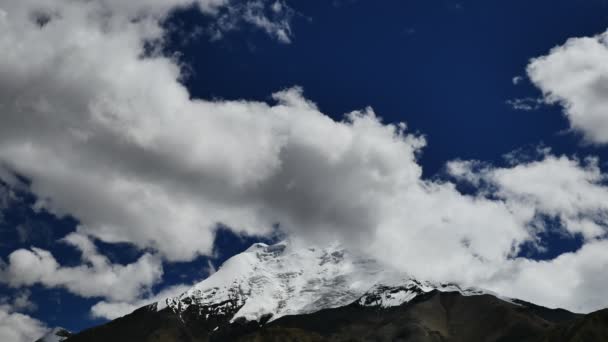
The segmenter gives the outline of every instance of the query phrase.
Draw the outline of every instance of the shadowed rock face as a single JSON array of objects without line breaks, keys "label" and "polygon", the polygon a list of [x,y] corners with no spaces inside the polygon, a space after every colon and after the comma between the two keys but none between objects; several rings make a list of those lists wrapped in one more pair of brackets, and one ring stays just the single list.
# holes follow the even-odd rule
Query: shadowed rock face
[{"label": "shadowed rock face", "polygon": [[604,309],[587,315],[573,321],[560,325],[548,333],[541,341],[546,342],[553,341],[576,342],[608,341],[608,309]]},{"label": "shadowed rock face", "polygon": [[155,305],[146,306],[128,315],[101,326],[86,330],[69,338],[68,342],[125,341],[323,341],[396,341],[445,342],[494,341],[499,342],[608,341],[608,309],[584,316],[561,310],[552,310],[524,302],[510,303],[490,295],[464,296],[460,293],[432,291],[417,297],[404,305],[388,308],[363,306],[357,302],[342,307],[322,310],[311,314],[288,316],[266,323],[270,317],[265,317],[259,322],[236,320],[230,324],[230,312],[218,316],[207,314],[213,310],[205,308],[194,308],[188,313],[178,315],[169,308],[157,311]]}]

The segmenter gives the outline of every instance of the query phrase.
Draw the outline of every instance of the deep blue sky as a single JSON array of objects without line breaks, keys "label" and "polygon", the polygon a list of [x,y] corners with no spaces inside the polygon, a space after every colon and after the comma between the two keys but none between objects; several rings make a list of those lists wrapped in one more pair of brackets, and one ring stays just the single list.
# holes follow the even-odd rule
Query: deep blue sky
[{"label": "deep blue sky", "polygon": [[[247,27],[228,33],[219,41],[210,41],[204,36],[185,40],[184,34],[206,24],[210,19],[192,10],[176,13],[166,25],[173,28],[166,54],[178,53],[191,70],[191,75],[184,81],[194,98],[254,99],[269,101],[273,92],[296,85],[302,86],[307,98],[317,103],[323,112],[338,119],[346,112],[370,106],[387,122],[406,121],[410,130],[426,135],[428,142],[420,161],[426,177],[434,177],[441,173],[446,161],[456,158],[481,160],[500,164],[504,154],[519,148],[532,148],[540,144],[551,147],[556,153],[595,155],[608,161],[607,149],[581,145],[579,137],[562,132],[569,127],[558,106],[544,106],[535,111],[516,111],[504,102],[510,99],[539,96],[539,92],[527,80],[515,86],[511,78],[524,75],[529,58],[546,54],[550,48],[563,43],[570,37],[590,35],[604,31],[608,26],[608,2],[603,0],[552,0],[450,1],[446,0],[388,1],[287,1],[296,12],[292,22],[293,40],[291,44],[282,44],[256,29]],[[58,219],[44,213],[35,213],[25,205],[34,201],[31,195],[23,194],[26,203],[6,210],[5,219],[0,225],[0,256],[4,261],[11,251],[21,247],[35,246],[51,250],[60,262],[67,264],[79,259],[74,250],[54,242],[76,228],[77,222],[71,219]],[[49,323],[76,330],[99,323],[88,318],[89,309],[98,299],[81,299],[62,290],[51,290],[35,287],[32,291],[33,300],[40,307],[30,315]],[[207,258],[200,258],[194,262],[166,265],[164,285],[200,280]],[[219,257],[212,260],[216,267],[228,257],[248,247],[255,239],[237,237],[222,229],[216,240]],[[100,250],[116,262],[131,263],[142,253],[127,245],[98,244]],[[552,246],[547,255],[532,255],[537,258],[550,258],[578,247],[581,242],[547,234],[545,242]],[[21,239],[15,227],[21,225],[32,230],[26,239]],[[15,293],[11,289],[0,287],[0,295]]]},{"label": "deep blue sky", "polygon": [[[303,86],[306,97],[317,103],[323,112],[339,119],[345,112],[370,106],[388,122],[405,121],[413,131],[421,132],[429,139],[421,161],[427,176],[433,176],[448,160],[456,158],[495,161],[512,150],[543,142],[558,152],[570,153],[581,149],[578,137],[557,134],[568,127],[559,107],[546,107],[534,112],[515,111],[505,104],[506,100],[539,95],[539,91],[526,81],[514,87],[512,77],[523,74],[530,58],[546,54],[550,48],[563,43],[569,38],[603,32],[608,25],[608,2],[601,0],[577,1],[566,0],[542,1],[509,0],[499,1],[396,1],[340,1],[338,7],[331,1],[297,1],[288,3],[299,13],[292,26],[294,34],[293,44],[279,44],[258,31],[227,34],[223,40],[212,42],[202,39],[184,45],[177,43],[169,49],[184,53],[183,60],[195,71],[186,83],[194,97],[211,98],[268,100],[272,92],[295,85]],[[183,31],[198,25],[205,18],[190,12],[175,17]],[[599,154],[603,150],[589,149],[590,153]]]}]

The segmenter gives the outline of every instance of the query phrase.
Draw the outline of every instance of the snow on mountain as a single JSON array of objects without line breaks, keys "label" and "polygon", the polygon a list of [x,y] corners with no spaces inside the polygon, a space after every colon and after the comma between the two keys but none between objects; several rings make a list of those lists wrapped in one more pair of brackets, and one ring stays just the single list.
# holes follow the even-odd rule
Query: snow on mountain
[{"label": "snow on mountain", "polygon": [[54,328],[45,335],[36,341],[37,342],[60,342],[65,341],[68,337],[72,336],[72,333],[63,328],[59,327],[55,327],[57,328]]},{"label": "snow on mountain", "polygon": [[402,272],[390,271],[372,259],[362,257],[351,253],[337,245],[326,248],[308,248],[295,250],[286,243],[271,245],[256,243],[244,252],[233,257],[226,261],[217,272],[178,297],[166,299],[157,303],[157,311],[169,307],[178,314],[185,312],[189,307],[206,308],[199,313],[206,315],[213,314],[230,316],[232,321],[242,317],[248,321],[273,320],[283,316],[310,313],[324,309],[344,306],[357,301],[358,305],[388,307],[404,304],[419,295],[433,290],[446,291],[456,291],[466,295],[477,295],[491,292],[470,288],[464,289],[454,284],[437,284],[419,281]]},{"label": "snow on mountain", "polygon": [[409,279],[399,284],[395,284],[391,286],[384,284],[378,284],[366,292],[357,302],[360,306],[375,306],[384,308],[401,305],[410,301],[419,295],[436,290],[443,292],[458,292],[465,296],[488,294],[498,297],[506,301],[513,302],[508,298],[503,298],[498,296],[492,292],[475,288],[463,288],[455,284],[449,283],[442,283],[438,284],[426,281],[422,282],[415,279]]}]

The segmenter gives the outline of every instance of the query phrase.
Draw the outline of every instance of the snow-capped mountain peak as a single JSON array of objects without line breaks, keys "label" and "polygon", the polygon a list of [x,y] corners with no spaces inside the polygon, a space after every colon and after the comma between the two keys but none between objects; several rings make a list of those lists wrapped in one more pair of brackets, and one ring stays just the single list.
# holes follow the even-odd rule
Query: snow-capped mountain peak
[{"label": "snow-capped mountain peak", "polygon": [[61,342],[67,340],[71,335],[72,337],[72,333],[65,329],[60,327],[56,327],[49,331],[49,332],[35,342]]},{"label": "snow-capped mountain peak", "polygon": [[435,290],[444,291],[458,291],[465,295],[473,295],[487,293],[476,289],[463,289],[453,284],[435,284],[428,282],[421,282],[402,272],[388,270],[374,260],[353,254],[336,244],[326,248],[310,248],[296,249],[284,242],[274,245],[256,243],[244,252],[227,260],[218,271],[183,294],[157,303],[157,311],[169,306],[177,315],[194,310],[195,314],[207,317],[220,315],[233,321],[242,317],[248,321],[274,320],[282,316],[304,314],[347,305],[355,302],[363,306],[377,306],[386,307],[404,304],[418,295]]}]

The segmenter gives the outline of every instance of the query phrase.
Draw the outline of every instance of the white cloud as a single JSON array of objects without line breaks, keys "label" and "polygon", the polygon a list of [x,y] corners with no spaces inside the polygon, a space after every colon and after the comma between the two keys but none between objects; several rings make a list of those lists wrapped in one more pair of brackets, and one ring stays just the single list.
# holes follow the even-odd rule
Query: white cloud
[{"label": "white cloud", "polygon": [[510,262],[498,272],[485,285],[504,295],[525,299],[549,307],[564,307],[576,312],[590,312],[608,307],[608,302],[605,297],[605,285],[608,281],[608,240],[590,242],[577,252],[563,254],[554,260],[546,261],[537,261],[520,258]]},{"label": "white cloud", "polygon": [[[466,196],[455,190],[452,183],[427,181],[408,189],[400,189],[392,200],[394,208],[385,203],[381,206],[385,211],[372,236],[362,241],[360,247],[389,264],[406,270],[425,279],[449,280],[488,288],[502,294],[553,307],[564,307],[575,311],[587,312],[608,306],[601,284],[606,282],[596,273],[608,268],[608,249],[603,248],[608,225],[608,188],[603,185],[605,177],[600,171],[595,159],[581,160],[550,155],[546,150],[540,160],[515,163],[510,167],[498,168],[473,161],[455,161],[448,164],[447,171],[460,181],[466,182],[478,190],[477,194]],[[562,255],[559,259],[539,262],[516,257],[523,242],[537,243],[541,232],[558,228],[545,226],[544,216],[556,218],[562,225],[561,233],[565,235],[582,234],[585,239],[582,250]],[[535,273],[542,281],[532,277]]]},{"label": "white cloud", "polygon": [[[608,280],[604,275],[608,267],[608,253],[606,236],[608,231],[608,189],[604,184],[606,178],[599,169],[597,160],[592,158],[582,161],[572,158],[554,156],[545,149],[541,160],[517,163],[508,168],[497,168],[472,162],[453,162],[449,164],[449,172],[458,178],[476,185],[484,195],[496,197],[512,210],[514,216],[522,216],[520,211],[524,211],[524,216],[531,218],[527,220],[527,228],[535,239],[537,233],[548,230],[542,217],[556,218],[564,228],[561,232],[565,235],[581,234],[585,239],[583,247],[578,251],[564,254],[553,260],[537,261],[520,258],[502,260],[495,264],[487,263],[485,273],[480,272],[477,276],[486,274],[475,281],[504,295],[520,298],[551,307],[561,307],[580,312],[587,312],[608,307],[608,301],[605,297],[603,286]],[[530,209],[535,213],[530,216]]]},{"label": "white cloud", "polygon": [[0,341],[21,342],[31,342],[41,337],[49,330],[44,323],[24,314],[12,312],[11,308],[5,305],[0,305]]},{"label": "white cloud", "polygon": [[[284,2],[276,1],[270,5],[275,18],[271,19],[264,13],[266,9],[266,4],[261,1],[247,3],[244,8],[243,17],[245,21],[264,30],[268,34],[277,38],[279,42],[287,43],[291,42],[291,34],[290,20],[292,15],[292,11]],[[278,16],[279,20],[276,19]]]},{"label": "white cloud", "polygon": [[[273,94],[274,103],[191,99],[187,90],[179,83],[180,69],[174,60],[160,56],[141,57],[144,41],[159,40],[163,33],[156,20],[170,8],[160,1],[149,6],[144,3],[42,1],[0,2],[5,15],[0,15],[0,51],[9,51],[0,55],[0,105],[3,109],[3,124],[0,128],[0,162],[31,179],[31,190],[40,198],[36,206],[60,215],[68,213],[80,220],[79,233],[65,239],[81,250],[86,264],[75,267],[60,266],[49,252],[36,248],[14,251],[5,272],[6,281],[16,286],[38,283],[64,287],[82,296],[104,296],[110,300],[97,306],[96,315],[108,317],[138,304],[143,289],[161,279],[160,258],[147,254],[130,266],[112,265],[94,249],[87,235],[111,242],[128,241],[142,248],[153,248],[169,260],[189,260],[200,254],[211,254],[214,231],[218,222],[251,234],[267,234],[276,223],[294,239],[326,241],[337,239],[424,278],[482,284],[501,289],[514,280],[531,288],[515,287],[521,296],[534,296],[544,284],[526,280],[525,274],[537,264],[514,259],[522,242],[536,241],[536,234],[545,227],[538,223],[538,213],[557,216],[564,222],[567,232],[583,232],[589,249],[605,227],[605,189],[600,183],[603,178],[595,163],[555,157],[508,168],[470,170],[471,163],[450,165],[454,175],[496,188],[496,197],[485,194],[465,195],[450,181],[424,180],[416,157],[426,143],[425,138],[409,133],[404,124],[385,124],[370,108],[349,113],[339,122],[325,115],[295,87]],[[588,310],[597,294],[590,285],[587,292],[549,294],[539,300],[569,307],[578,301]],[[556,263],[551,267],[564,267],[594,285],[593,274],[575,268],[580,262]],[[41,27],[31,17],[43,5],[53,5],[50,21]],[[570,258],[583,261],[587,254],[581,250]],[[137,21],[123,13],[139,14]],[[513,269],[511,280],[502,275]],[[594,266],[602,268],[602,257]],[[608,305],[598,300],[592,305]]]},{"label": "white cloud", "polygon": [[479,184],[482,179],[486,185],[490,185],[492,195],[499,197],[512,207],[523,206],[534,209],[537,214],[558,218],[567,230],[572,234],[581,233],[588,239],[594,239],[605,235],[608,224],[608,188],[602,184],[606,178],[599,169],[597,159],[589,158],[583,162],[563,156],[559,157],[547,155],[541,160],[518,164],[508,168],[494,168],[488,167],[476,171],[472,170],[470,162],[450,162],[450,170],[454,176]]},{"label": "white cloud", "polygon": [[548,55],[533,59],[528,66],[527,70],[530,80],[543,92],[546,103],[560,103],[564,108],[564,112],[573,130],[582,134],[588,142],[600,144],[608,143],[608,100],[606,96],[608,92],[608,66],[605,62],[608,58],[608,35],[605,33],[592,37],[571,38],[564,45],[553,48]]},{"label": "white cloud", "polygon": [[514,109],[516,110],[529,111],[533,111],[539,109],[544,102],[545,101],[541,98],[542,99],[527,97],[525,98],[518,98],[507,100],[506,103]]},{"label": "white cloud", "polygon": [[209,276],[215,274],[217,270],[216,268],[210,260],[207,260],[207,266],[205,270],[205,273]]},{"label": "white cloud", "polygon": [[[38,207],[44,207],[57,214],[72,213],[83,222],[82,231],[109,241],[131,241],[142,247],[155,247],[172,260],[187,260],[198,254],[210,253],[215,223],[229,219],[234,226],[254,232],[265,232],[272,226],[267,220],[251,225],[256,208],[238,207],[242,191],[253,192],[260,181],[279,168],[279,152],[293,121],[287,107],[237,101],[222,103],[191,100],[185,88],[179,83],[180,69],[171,59],[160,57],[141,58],[144,41],[159,39],[163,35],[154,17],[142,17],[135,22],[123,13],[153,12],[158,17],[167,6],[148,6],[143,2],[132,3],[128,9],[120,2],[25,1],[0,3],[6,14],[0,19],[3,35],[0,45],[3,51],[12,51],[0,57],[0,104],[4,108],[0,142],[0,159],[9,166],[32,179],[32,190],[41,198]],[[45,5],[52,18],[43,28],[31,19]],[[104,6],[110,10],[109,15],[99,9]],[[56,155],[51,161],[46,156]]]},{"label": "white cloud", "polygon": [[5,310],[11,309],[9,311],[22,312],[34,311],[37,309],[37,305],[30,300],[31,291],[27,290],[21,290],[11,297],[0,297],[0,306],[5,308]]},{"label": "white cloud", "polygon": [[283,1],[257,0],[251,0],[242,2],[232,1],[225,6],[217,13],[214,23],[209,27],[204,30],[211,35],[212,39],[222,39],[226,33],[239,29],[244,25],[248,25],[261,30],[270,36],[278,40],[279,42],[289,44],[293,35],[291,27],[291,20],[296,12]]},{"label": "white cloud", "polygon": [[111,264],[107,258],[99,254],[90,240],[80,234],[72,233],[63,240],[81,251],[83,264],[73,267],[61,266],[48,251],[36,248],[30,250],[22,249],[17,250],[9,255],[7,264],[0,271],[0,281],[14,287],[28,286],[36,284],[41,284],[47,287],[62,287],[75,294],[85,297],[103,297],[115,300],[132,300],[138,297],[161,279],[163,273],[160,259],[149,254],[145,254],[132,264],[124,265]]},{"label": "white cloud", "polygon": [[524,79],[522,76],[516,76],[512,78],[512,81],[513,85],[517,85],[521,83]]},{"label": "white cloud", "polygon": [[19,293],[17,295],[13,300],[12,305],[15,309],[17,311],[34,311],[37,309],[37,305],[30,300],[30,292],[26,290]]},{"label": "white cloud", "polygon": [[181,284],[177,285],[171,286],[152,296],[132,301],[101,301],[95,304],[91,309],[91,313],[93,317],[111,320],[126,315],[143,306],[157,302],[166,298],[175,297],[185,292],[190,289],[192,285],[187,285]]},{"label": "white cloud", "polygon": [[[160,57],[140,59],[142,39],[156,36],[155,30],[142,32],[149,24],[131,22],[102,27],[93,20],[81,23],[85,10],[73,10],[41,29],[30,23],[24,29],[18,15],[6,17],[4,47],[18,47],[0,61],[3,76],[2,94],[21,94],[0,100],[6,109],[0,144],[0,158],[13,168],[32,179],[32,190],[41,198],[37,206],[46,208],[57,214],[70,213],[82,221],[81,232],[109,241],[128,241],[143,247],[155,247],[171,260],[189,260],[197,254],[210,253],[216,223],[221,222],[250,233],[268,233],[275,222],[308,227],[319,232],[334,225],[358,227],[367,223],[351,216],[359,211],[376,216],[367,206],[376,206],[371,200],[361,199],[361,203],[341,203],[329,186],[333,183],[354,192],[360,187],[377,184],[384,188],[373,191],[391,191],[381,169],[400,164],[405,168],[388,177],[397,178],[419,172],[419,166],[407,164],[422,141],[409,135],[401,141],[394,126],[382,126],[372,112],[354,113],[344,122],[336,122],[321,113],[295,89],[276,93],[277,105],[242,101],[220,102],[190,100],[187,91],[178,83],[179,69],[171,60]],[[317,171],[330,173],[323,184],[299,165],[306,158]],[[333,208],[313,208],[326,198],[331,199]],[[367,165],[349,177],[342,177],[343,171]],[[398,161],[387,160],[390,152],[404,157]],[[297,191],[304,191],[300,197],[291,196]],[[378,142],[387,142],[387,146],[373,146]],[[110,57],[102,51],[114,51]]]}]

